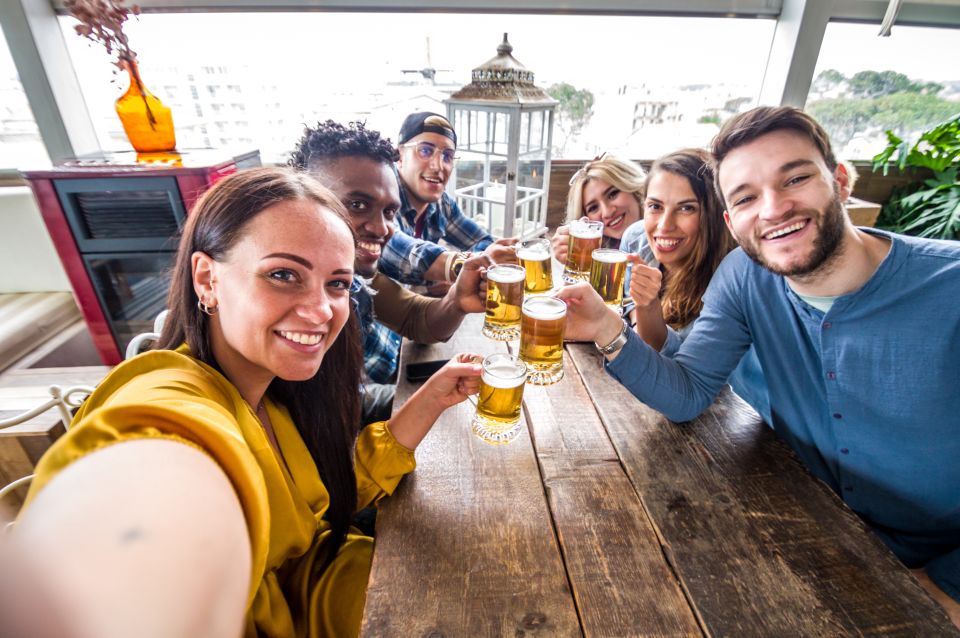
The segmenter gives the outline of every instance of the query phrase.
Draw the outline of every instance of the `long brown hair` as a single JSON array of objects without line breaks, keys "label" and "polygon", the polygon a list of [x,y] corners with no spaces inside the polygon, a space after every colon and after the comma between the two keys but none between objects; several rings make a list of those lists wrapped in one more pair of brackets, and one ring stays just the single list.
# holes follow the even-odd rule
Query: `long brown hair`
[{"label": "long brown hair", "polygon": [[661,300],[665,322],[678,330],[698,317],[703,306],[702,297],[714,273],[722,260],[736,245],[723,220],[723,208],[714,188],[712,172],[709,168],[710,154],[701,149],[690,148],[674,152],[660,158],[654,162],[648,175],[648,183],[658,172],[666,172],[685,178],[689,184],[700,206],[699,232],[697,241],[691,253],[665,281],[661,294]]},{"label": "long brown hair", "polygon": [[[354,235],[342,204],[332,193],[308,175],[284,168],[262,168],[243,171],[221,180],[202,196],[189,216],[181,237],[167,302],[169,312],[157,348],[174,349],[186,342],[193,356],[219,370],[213,351],[208,318],[197,306],[198,298],[194,290],[191,257],[200,250],[215,260],[222,260],[243,236],[248,223],[266,208],[285,201],[312,200],[343,221],[349,232]],[[357,503],[356,482],[353,463],[353,450],[360,420],[360,383],[362,367],[362,355],[356,314],[351,312],[348,321],[328,351],[318,372],[307,381],[291,381],[275,378],[267,390],[271,399],[286,406],[317,467],[329,494],[330,504],[326,515],[332,526],[332,545],[326,563],[332,560],[344,539]]]}]

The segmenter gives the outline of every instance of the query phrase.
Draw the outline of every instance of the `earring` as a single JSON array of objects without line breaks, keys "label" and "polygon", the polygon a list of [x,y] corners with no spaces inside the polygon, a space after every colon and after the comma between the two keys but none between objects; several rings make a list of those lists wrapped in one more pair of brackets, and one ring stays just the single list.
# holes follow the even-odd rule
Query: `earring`
[{"label": "earring", "polygon": [[200,311],[209,316],[211,316],[217,313],[219,309],[218,306],[210,306],[206,304],[200,299],[198,299],[197,306]]}]

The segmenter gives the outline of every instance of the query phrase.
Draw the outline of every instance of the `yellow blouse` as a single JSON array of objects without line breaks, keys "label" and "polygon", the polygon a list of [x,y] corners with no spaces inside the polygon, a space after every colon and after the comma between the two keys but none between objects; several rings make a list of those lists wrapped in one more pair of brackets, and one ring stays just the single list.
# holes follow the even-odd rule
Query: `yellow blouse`
[{"label": "yellow blouse", "polygon": [[[364,579],[348,585],[364,591],[367,576],[332,565],[323,576],[311,569],[315,559],[322,559],[331,526],[322,518],[330,502],[316,466],[285,407],[264,401],[287,467],[279,462],[257,417],[235,387],[216,370],[191,357],[185,345],[176,351],[153,351],[120,364],[106,377],[79,410],[69,431],[39,461],[24,511],[39,491],[63,468],[92,451],[114,443],[143,438],[174,439],[200,448],[217,462],[235,487],[247,522],[252,552],[251,590],[248,597],[247,636],[322,636],[332,634],[324,618],[329,598],[327,589],[347,585],[336,578]],[[383,422],[367,426],[360,434],[354,453],[359,507],[364,507],[393,492],[402,476],[415,468],[414,453],[398,443]],[[369,539],[350,536],[364,541],[369,552]]]}]

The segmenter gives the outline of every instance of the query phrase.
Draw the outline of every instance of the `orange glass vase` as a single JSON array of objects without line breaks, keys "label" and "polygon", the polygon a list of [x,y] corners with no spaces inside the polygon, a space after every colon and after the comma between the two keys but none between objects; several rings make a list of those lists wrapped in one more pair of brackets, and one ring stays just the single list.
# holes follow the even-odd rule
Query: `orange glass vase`
[{"label": "orange glass vase", "polygon": [[124,64],[130,77],[130,84],[126,93],[117,100],[115,107],[129,141],[137,152],[156,152],[169,151],[176,148],[176,141],[171,110],[145,88],[142,82],[136,61],[128,60]]}]

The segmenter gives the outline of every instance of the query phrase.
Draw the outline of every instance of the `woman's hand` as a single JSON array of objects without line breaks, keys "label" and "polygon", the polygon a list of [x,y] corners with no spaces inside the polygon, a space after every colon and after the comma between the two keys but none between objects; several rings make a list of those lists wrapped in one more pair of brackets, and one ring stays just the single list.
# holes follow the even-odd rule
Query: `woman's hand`
[{"label": "woman's hand", "polygon": [[632,254],[627,257],[632,264],[630,286],[629,292],[631,297],[638,309],[646,309],[659,302],[659,295],[662,284],[662,274],[660,269],[646,265],[638,255]]},{"label": "woman's hand", "polygon": [[444,410],[465,400],[469,395],[478,393],[482,368],[482,354],[463,353],[456,356],[432,376],[395,413],[387,425],[398,443],[409,449],[415,449],[433,426],[437,419]]},{"label": "woman's hand", "polygon": [[482,371],[482,355],[467,353],[462,353],[453,358],[437,372],[429,378],[411,399],[423,393],[423,400],[435,401],[444,410],[465,400],[468,396],[479,392],[480,378]]},{"label": "woman's hand", "polygon": [[562,264],[566,263],[569,245],[569,225],[560,225],[551,239],[551,245],[555,259]]}]

